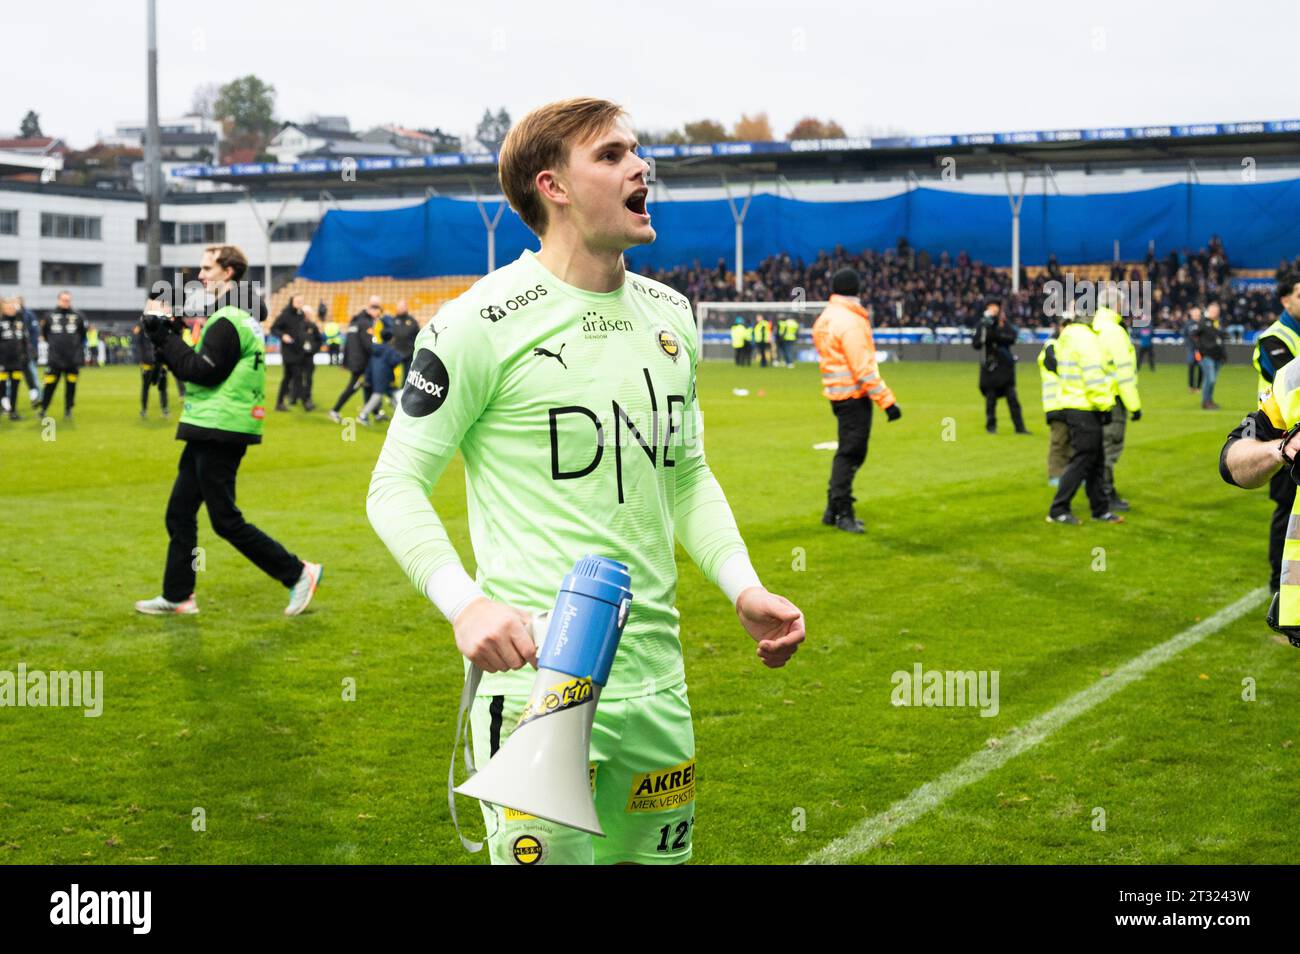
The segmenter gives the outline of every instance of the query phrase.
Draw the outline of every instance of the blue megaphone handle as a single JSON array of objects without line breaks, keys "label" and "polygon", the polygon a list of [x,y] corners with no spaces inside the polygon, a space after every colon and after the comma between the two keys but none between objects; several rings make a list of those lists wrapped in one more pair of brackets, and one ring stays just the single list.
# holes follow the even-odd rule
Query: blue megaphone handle
[{"label": "blue megaphone handle", "polygon": [[581,558],[564,578],[548,627],[538,666],[582,678],[590,677],[596,685],[606,685],[631,602],[630,575],[626,565],[608,558],[590,555]]}]

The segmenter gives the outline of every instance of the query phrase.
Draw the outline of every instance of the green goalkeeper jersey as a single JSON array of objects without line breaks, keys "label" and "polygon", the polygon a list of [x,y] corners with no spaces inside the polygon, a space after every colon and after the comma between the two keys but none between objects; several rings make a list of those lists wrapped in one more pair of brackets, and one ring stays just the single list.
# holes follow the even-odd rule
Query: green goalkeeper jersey
[{"label": "green goalkeeper jersey", "polygon": [[[417,337],[412,365],[387,437],[411,449],[446,456],[459,448],[465,464],[469,524],[479,584],[487,597],[534,613],[550,609],[563,577],[583,554],[601,554],[629,565],[633,604],[605,693],[610,698],[638,696],[677,685],[684,679],[675,597],[674,529],[681,490],[697,474],[717,489],[703,461],[702,422],[694,390],[698,348],[690,303],[666,285],[629,273],[619,291],[595,294],[563,283],[526,250],[516,261],[488,275],[440,310]],[[724,520],[708,518],[705,574],[715,578],[718,564],[744,547],[723,499]],[[529,668],[484,676],[481,694],[528,693],[534,673]],[[398,555],[418,586],[424,585],[413,562]]]}]

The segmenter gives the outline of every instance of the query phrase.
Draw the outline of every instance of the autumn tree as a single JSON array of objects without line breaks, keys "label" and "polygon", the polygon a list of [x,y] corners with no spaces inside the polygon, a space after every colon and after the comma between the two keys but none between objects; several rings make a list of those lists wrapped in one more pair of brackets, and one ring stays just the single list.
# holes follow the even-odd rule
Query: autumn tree
[{"label": "autumn tree", "polygon": [[786,140],[824,139],[845,138],[846,134],[841,126],[833,120],[822,121],[813,117],[805,117],[798,121],[792,129],[786,135]]},{"label": "autumn tree", "polygon": [[766,112],[760,112],[751,117],[747,114],[743,114],[733,128],[732,138],[738,141],[747,142],[769,142],[775,139]]},{"label": "autumn tree", "polygon": [[726,141],[730,138],[727,134],[724,126],[719,121],[708,119],[703,119],[692,122],[683,123],[683,132],[688,143],[695,144],[706,144]]}]

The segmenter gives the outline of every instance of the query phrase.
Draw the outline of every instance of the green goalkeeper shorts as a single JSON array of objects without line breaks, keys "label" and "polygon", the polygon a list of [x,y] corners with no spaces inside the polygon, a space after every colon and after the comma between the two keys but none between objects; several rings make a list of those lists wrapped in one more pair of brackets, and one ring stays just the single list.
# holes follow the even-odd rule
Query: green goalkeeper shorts
[{"label": "green goalkeeper shorts", "polygon": [[[695,786],[695,751],[692,721],[685,683],[649,695],[628,699],[600,699],[595,713],[590,746],[590,775],[599,822],[607,837],[599,837],[502,807],[481,802],[492,864],[680,864],[691,858]],[[527,701],[527,696],[478,695],[471,710],[471,724],[475,765],[484,766],[513,730]]]}]

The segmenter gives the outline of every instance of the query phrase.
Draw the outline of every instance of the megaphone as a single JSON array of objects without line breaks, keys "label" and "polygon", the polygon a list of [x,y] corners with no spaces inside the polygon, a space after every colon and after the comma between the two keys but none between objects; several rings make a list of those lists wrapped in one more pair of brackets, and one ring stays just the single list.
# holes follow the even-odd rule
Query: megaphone
[{"label": "megaphone", "polygon": [[608,677],[631,603],[630,575],[625,564],[603,557],[589,555],[579,559],[564,579],[538,652],[538,670],[530,697],[515,728],[488,764],[456,788],[454,792],[603,837],[590,787],[588,767],[591,730],[599,695]]}]

